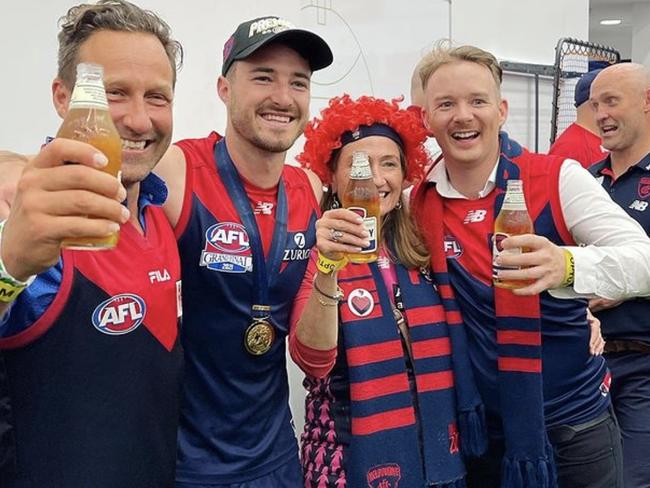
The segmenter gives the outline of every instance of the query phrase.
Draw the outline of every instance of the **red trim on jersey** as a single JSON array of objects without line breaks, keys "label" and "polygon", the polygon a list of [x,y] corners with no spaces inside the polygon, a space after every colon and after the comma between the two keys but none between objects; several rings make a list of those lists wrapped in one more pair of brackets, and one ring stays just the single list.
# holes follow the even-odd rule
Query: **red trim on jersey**
[{"label": "red trim on jersey", "polygon": [[[210,144],[213,152],[214,146],[222,137],[217,133],[213,131],[206,139],[190,140],[191,139],[179,141],[175,145],[181,149],[185,158],[185,186],[181,211],[178,221],[174,229],[174,234],[177,240],[181,236],[186,229],[192,213],[192,199],[194,192],[194,163],[200,161],[197,157],[195,142],[198,141],[204,144]],[[212,157],[214,172],[216,172],[216,163]]]},{"label": "red trim on jersey", "polygon": [[75,269],[73,255],[71,251],[64,251],[63,256],[63,269],[62,280],[56,295],[53,301],[44,313],[33,324],[23,331],[15,335],[0,339],[0,349],[10,349],[23,347],[34,341],[47,332],[59,316],[66,304],[71,288]]},{"label": "red trim on jersey", "polygon": [[522,358],[512,357],[498,357],[498,370],[501,371],[517,372],[532,373],[542,373],[542,363],[541,359]]},{"label": "red trim on jersey", "polygon": [[511,330],[513,331],[497,330],[497,344],[513,344],[518,345],[541,346],[541,331],[530,332]]},{"label": "red trim on jersey", "polygon": [[453,388],[454,384],[454,376],[452,371],[449,370],[438,372],[420,375],[416,379],[418,392],[436,391]]},{"label": "red trim on jersey", "polygon": [[414,359],[422,359],[432,357],[446,356],[451,355],[451,343],[449,337],[441,337],[443,338],[438,338],[414,342],[411,345]]},{"label": "red trim on jersey", "polygon": [[376,344],[351,348],[347,351],[348,367],[360,366],[368,364],[403,357],[403,352],[401,343],[398,338],[397,340]]},{"label": "red trim on jersey", "polygon": [[408,380],[405,374],[401,373],[376,379],[360,382],[352,382],[350,385],[350,397],[352,401],[361,401],[368,400],[392,394],[408,391],[409,387]]},{"label": "red trim on jersey", "polygon": [[444,321],[445,319],[445,312],[442,305],[432,306],[420,307],[406,310],[406,318],[409,327],[415,327],[432,323]]},{"label": "red trim on jersey", "polygon": [[[84,252],[75,255],[75,264],[80,273],[110,297],[127,290],[140,296],[145,302],[147,306],[146,316],[142,324],[157,341],[168,351],[172,350],[176,342],[179,331],[177,317],[177,282],[180,278],[180,264],[173,234],[166,217],[160,207],[148,206],[144,212],[146,234],[143,235],[129,222],[121,227],[122,235],[111,266],[104,265],[108,255]],[[151,271],[165,269],[169,274],[169,278],[162,282],[153,282],[151,278],[136,282],[132,281],[138,271],[146,277]],[[141,260],[133,257],[140,256],[146,258]],[[168,243],[174,243],[174,247],[170,247]],[[123,271],[128,267],[128,273]]]},{"label": "red trim on jersey", "polygon": [[415,415],[413,407],[405,407],[407,408],[398,409],[387,412],[372,415],[365,417],[351,419],[351,431],[353,435],[369,435],[379,431],[407,426],[415,424]]}]

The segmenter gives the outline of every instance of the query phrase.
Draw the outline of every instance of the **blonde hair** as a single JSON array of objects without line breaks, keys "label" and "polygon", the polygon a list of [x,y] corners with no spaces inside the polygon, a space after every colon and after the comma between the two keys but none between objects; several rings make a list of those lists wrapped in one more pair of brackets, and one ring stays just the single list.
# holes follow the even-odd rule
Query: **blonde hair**
[{"label": "blonde hair", "polygon": [[418,64],[419,68],[419,76],[424,90],[430,77],[441,67],[448,64],[461,61],[465,61],[475,63],[485,67],[489,70],[496,83],[497,91],[499,94],[502,80],[502,69],[494,55],[475,46],[467,45],[452,47],[449,41],[444,40],[436,44],[433,49],[422,58]]}]

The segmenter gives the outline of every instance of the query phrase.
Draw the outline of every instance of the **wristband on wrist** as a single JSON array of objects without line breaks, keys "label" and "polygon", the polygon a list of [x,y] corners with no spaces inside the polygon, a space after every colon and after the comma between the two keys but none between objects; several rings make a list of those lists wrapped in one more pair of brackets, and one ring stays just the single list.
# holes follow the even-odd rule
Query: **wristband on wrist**
[{"label": "wristband on wrist", "polygon": [[5,221],[1,221],[0,224],[0,302],[9,303],[14,301],[18,296],[28,285],[32,283],[36,276],[31,276],[28,280],[22,281],[15,278],[8,273],[2,260],[1,246],[2,238],[2,234],[4,229]]},{"label": "wristband on wrist", "polygon": [[319,252],[317,260],[317,268],[321,273],[326,274],[331,274],[339,270],[344,267],[347,263],[347,259],[348,258],[344,257],[338,260],[334,260],[326,257]]},{"label": "wristband on wrist", "polygon": [[575,277],[575,261],[573,256],[571,252],[566,249],[563,249],[565,260],[565,272],[563,280],[561,284],[560,283],[560,288],[564,288],[573,285]]}]

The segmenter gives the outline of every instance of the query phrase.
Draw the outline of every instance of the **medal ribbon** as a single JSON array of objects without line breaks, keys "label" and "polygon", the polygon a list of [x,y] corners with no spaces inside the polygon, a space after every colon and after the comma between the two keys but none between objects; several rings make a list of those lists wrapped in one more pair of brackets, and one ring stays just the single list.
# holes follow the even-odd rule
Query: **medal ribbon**
[{"label": "medal ribbon", "polygon": [[241,178],[227,150],[224,138],[216,144],[214,155],[218,172],[225,184],[226,189],[244,226],[248,232],[252,253],[254,283],[253,288],[253,295],[255,299],[251,312],[254,319],[265,319],[270,317],[270,311],[269,290],[272,280],[279,275],[287,229],[288,207],[286,194],[282,177],[279,181],[275,222],[271,248],[269,254],[269,268],[267,268],[260,232]]}]

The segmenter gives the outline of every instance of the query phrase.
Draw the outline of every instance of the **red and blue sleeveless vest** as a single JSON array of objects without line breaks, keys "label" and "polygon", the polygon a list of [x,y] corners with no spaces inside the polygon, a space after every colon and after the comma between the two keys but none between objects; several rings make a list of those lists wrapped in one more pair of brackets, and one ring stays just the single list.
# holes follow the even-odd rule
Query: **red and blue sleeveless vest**
[{"label": "red and blue sleeveless vest", "polygon": [[285,338],[288,332],[290,310],[306,269],[311,248],[315,242],[315,222],[319,214],[318,204],[307,176],[302,169],[286,165],[282,173],[288,204],[288,220],[280,272],[272,278],[269,291],[272,321],[276,331],[276,338],[270,350],[261,356],[251,356],[244,347],[244,335],[251,322],[253,299],[252,253],[247,230],[243,224],[216,169],[213,150],[220,137],[213,132],[208,138],[180,141],[187,163],[187,179],[183,210],[176,231],[183,270],[184,321],[183,336],[186,358],[185,390],[181,416],[177,481],[203,483],[236,483],[262,476],[289,462],[295,462],[298,470],[297,448],[288,401],[289,392],[285,358]]}]

